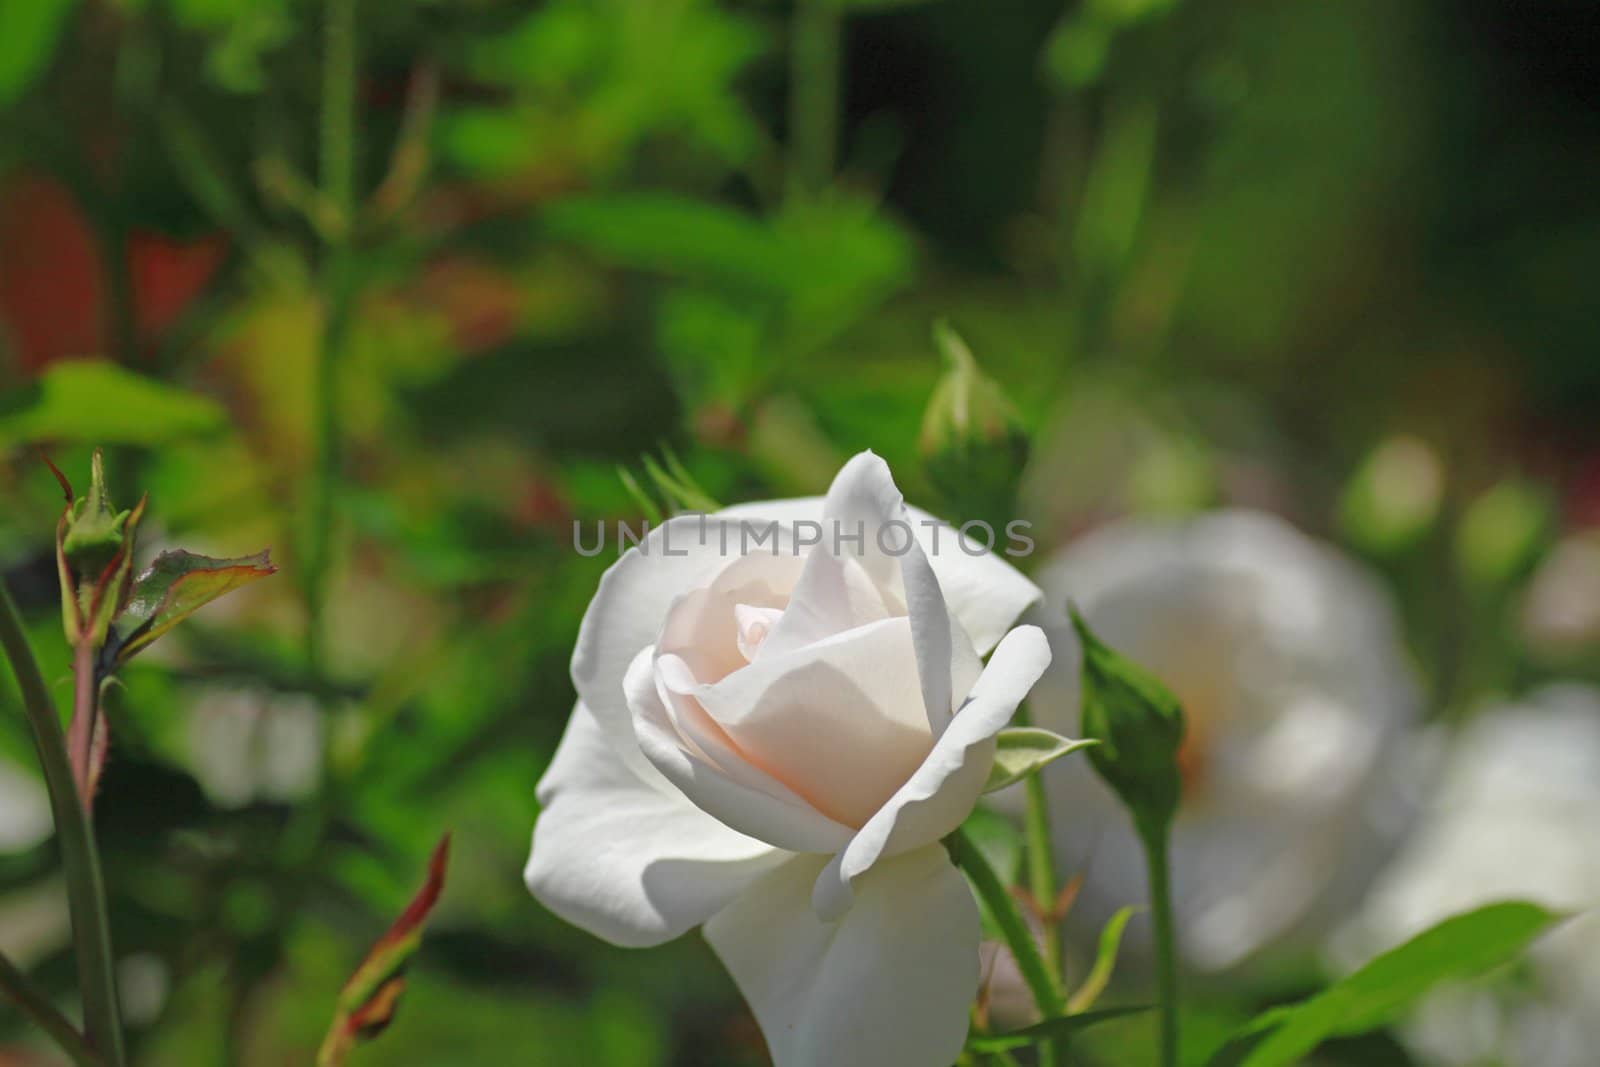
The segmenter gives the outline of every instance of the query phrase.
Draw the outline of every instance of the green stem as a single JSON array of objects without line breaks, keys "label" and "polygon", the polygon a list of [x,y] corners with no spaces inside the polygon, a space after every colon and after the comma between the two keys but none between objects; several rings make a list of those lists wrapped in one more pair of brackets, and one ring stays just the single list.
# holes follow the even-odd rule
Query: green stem
[{"label": "green stem", "polygon": [[79,1067],[101,1067],[102,1061],[77,1030],[15,964],[0,953],[0,992],[51,1037],[65,1054]]},{"label": "green stem", "polygon": [[138,353],[138,340],[135,301],[126,226],[114,211],[98,212],[97,226],[107,315],[107,339],[110,351],[116,360],[125,366],[135,365]]},{"label": "green stem", "polygon": [[[1057,890],[1055,876],[1048,804],[1042,774],[1034,773],[1026,777],[1024,784],[1025,799],[1024,828],[1030,893],[1040,913],[1041,933],[1045,948],[1045,960],[1056,989],[1062,988],[1062,947],[1060,931],[1050,917],[1054,909]],[[1040,1049],[1041,1063],[1048,1063],[1050,1059],[1064,1060],[1066,1055],[1066,1038],[1057,1038]]]},{"label": "green stem", "polygon": [[1161,1067],[1176,1067],[1178,1060],[1179,1038],[1177,962],[1168,855],[1168,823],[1139,820],[1139,833],[1146,856],[1156,959],[1160,1022]]},{"label": "green stem", "polygon": [[[1045,959],[1056,990],[1063,987],[1061,931],[1052,920],[1057,891],[1048,803],[1042,774],[1034,773],[1024,779],[1024,831],[1030,894],[1038,911],[1045,948]],[[1050,1059],[1065,1060],[1067,1039],[1058,1038],[1041,1047],[1040,1056],[1047,1064]],[[1025,724],[1031,722],[1026,705],[1018,712],[1018,722]]]},{"label": "green stem", "polygon": [[314,681],[322,681],[327,576],[331,568],[333,531],[339,479],[341,444],[338,429],[338,369],[348,330],[350,314],[349,269],[344,250],[335,249],[325,275],[326,307],[313,386],[314,456],[304,569],[304,594],[307,612],[305,656],[308,673]]},{"label": "green stem", "polygon": [[353,220],[355,189],[355,126],[356,56],[355,0],[327,0],[324,27],[322,102],[320,121],[320,156],[322,192],[342,215],[347,232]]},{"label": "green stem", "polygon": [[789,168],[790,193],[817,192],[827,187],[834,173],[839,102],[841,15],[834,0],[798,0],[792,28],[789,114],[791,157]]},{"label": "green stem", "polygon": [[[1021,974],[1033,997],[1042,1019],[1051,1019],[1061,1015],[1063,1008],[1062,996],[1013,897],[980,851],[963,830],[959,829],[943,840],[954,862],[965,872],[1001,930]],[[1054,1063],[1055,1049],[1049,1044],[1039,1047],[1041,1066]]]},{"label": "green stem", "polygon": [[[314,462],[303,574],[303,594],[307,615],[304,652],[308,676],[323,694],[327,581],[331,565],[334,521],[340,475],[338,369],[348,334],[356,289],[355,266],[350,244],[354,217],[354,168],[356,57],[355,0],[328,0],[325,25],[321,130],[321,192],[343,224],[324,234],[326,244],[322,275],[325,307],[313,391]],[[330,777],[332,744],[324,744],[323,776],[314,796],[297,808],[280,841],[281,859],[287,868],[300,872],[314,857],[331,818]],[[318,697],[326,713],[331,703],[325,695]]]},{"label": "green stem", "polygon": [[0,645],[12,666],[41,762],[63,860],[87,1033],[90,1044],[103,1055],[109,1067],[124,1067],[125,1057],[116,988],[114,962],[101,866],[89,817],[79,797],[57,711],[35,660],[19,615],[5,585],[0,580]]},{"label": "green stem", "polygon": [[[1057,895],[1048,804],[1042,775],[1035,773],[1027,776],[1024,783],[1025,797],[1024,827],[1029,876],[1029,891],[1044,917],[1053,911]],[[1046,922],[1045,934],[1046,954],[1053,973],[1059,976],[1061,965],[1061,939],[1053,924]]]},{"label": "green stem", "polygon": [[355,129],[356,57],[355,0],[327,0],[324,34],[322,102],[320,125],[321,191],[341,223],[328,238],[323,274],[325,310],[313,392],[315,459],[304,574],[307,611],[306,660],[313,677],[321,677],[326,576],[329,569],[339,466],[337,372],[348,329],[353,287],[349,244],[355,216]]}]

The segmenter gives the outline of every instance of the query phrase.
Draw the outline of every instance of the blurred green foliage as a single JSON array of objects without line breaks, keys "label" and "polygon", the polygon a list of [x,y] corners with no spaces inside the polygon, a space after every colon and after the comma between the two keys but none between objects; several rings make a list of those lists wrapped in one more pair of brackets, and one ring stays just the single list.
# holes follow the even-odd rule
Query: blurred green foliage
[{"label": "blurred green foliage", "polygon": [[[1600,253],[1600,104],[1584,63],[1600,41],[1572,4],[1494,0],[1120,0],[888,3],[578,0],[355,3],[355,206],[326,186],[320,132],[329,120],[326,6],[304,0],[0,2],[0,388],[0,567],[29,612],[48,678],[65,675],[49,550],[60,494],[30,450],[40,444],[67,470],[105,444],[116,485],[149,489],[148,536],[229,557],[270,544],[284,574],[241,593],[130,670],[109,701],[115,739],[99,809],[119,949],[159,963],[153,1008],[132,1034],[139,1063],[307,1063],[345,975],[409,894],[435,838],[455,831],[452,877],[393,1031],[361,1063],[703,1064],[763,1063],[760,1034],[697,938],[649,954],[614,951],[542,912],[520,886],[538,779],[574,700],[566,666],[579,619],[604,562],[572,551],[571,521],[640,517],[615,469],[669,444],[705,495],[721,501],[819,492],[845,456],[868,446],[887,457],[912,501],[934,502],[917,453],[922,414],[942,371],[929,326],[947,316],[1036,433],[1021,495],[1042,552],[1114,513],[1180,514],[1224,501],[1272,508],[1368,557],[1393,580],[1442,719],[1553,669],[1520,624],[1526,584],[1554,541],[1600,523],[1599,344],[1589,267]],[[1199,1063],[1235,1021],[1316,985],[1309,969],[1197,992],[1188,1054]],[[793,77],[800,20],[836,30],[838,84],[811,93]],[[0,858],[0,946],[5,900],[53,877],[50,846]],[[1085,1062],[1142,1062],[1149,1024],[1114,1023],[1079,1051]],[[34,969],[55,992],[72,988],[64,933],[46,928]],[[1564,675],[1600,677],[1600,623],[1559,657]],[[1,691],[0,754],[28,766],[21,718]],[[0,1042],[35,1040],[4,1014]]]}]

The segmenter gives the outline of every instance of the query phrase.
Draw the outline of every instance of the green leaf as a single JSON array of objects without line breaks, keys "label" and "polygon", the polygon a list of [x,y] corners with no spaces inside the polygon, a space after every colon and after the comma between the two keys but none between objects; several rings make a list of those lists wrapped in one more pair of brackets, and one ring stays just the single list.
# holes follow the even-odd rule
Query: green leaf
[{"label": "green leaf", "polygon": [[1375,959],[1341,981],[1299,1004],[1276,1008],[1257,1017],[1240,1032],[1240,1038],[1272,1030],[1243,1060],[1244,1067],[1281,1067],[1299,1063],[1327,1038],[1365,1033],[1389,1023],[1426,992],[1443,982],[1470,979],[1514,959],[1536,938],[1565,917],[1528,902],[1495,903],[1446,920]]},{"label": "green leaf", "polygon": [[714,280],[745,290],[787,291],[796,283],[779,238],[759,218],[721,205],[658,193],[572,195],[548,207],[543,220],[554,235],[573,241],[610,260],[640,270],[655,271],[675,277]]},{"label": "green leaf", "polygon": [[15,391],[0,404],[0,447],[42,440],[153,446],[215,431],[226,425],[226,412],[216,401],[128,371],[102,360],[76,360],[54,363],[33,387]]},{"label": "green leaf", "polygon": [[254,556],[231,559],[214,559],[179,550],[163,552],[136,580],[126,608],[118,620],[119,630],[127,633],[117,651],[117,663],[124,662],[206,604],[246,584],[275,573],[266,550]]},{"label": "green leaf", "polygon": [[358,1043],[375,1037],[391,1022],[405,984],[404,971],[421,944],[424,924],[443,891],[450,840],[448,833],[437,844],[431,856],[426,880],[403,912],[369,952],[340,993],[333,1021],[316,1058],[317,1067],[339,1067]]},{"label": "green leaf", "polygon": [[1014,784],[1051,762],[1070,753],[1098,743],[1092,739],[1074,740],[1062,737],[1048,730],[1035,727],[1015,727],[1002,730],[997,736],[995,759],[984,788],[984,792],[992,792]]},{"label": "green leaf", "polygon": [[1070,1037],[1097,1024],[1152,1010],[1147,1004],[1111,1008],[1060,1016],[1008,1033],[969,1037],[968,1048],[977,1052],[986,1053],[1007,1051],[1047,1041]]},{"label": "green leaf", "polygon": [[744,299],[754,294],[781,302],[790,328],[804,335],[834,331],[908,281],[915,265],[914,248],[905,234],[868,202],[842,197],[798,203],[769,219],[709,202],[656,193],[582,194],[554,202],[541,217],[549,231],[617,264],[682,280],[724,286]]},{"label": "green leaf", "polygon": [[1109,57],[1114,31],[1113,26],[1081,9],[1064,18],[1047,40],[1042,59],[1043,70],[1061,87],[1072,91],[1093,86],[1103,75]]},{"label": "green leaf", "polygon": [[1131,917],[1143,909],[1131,906],[1118,910],[1106,924],[1101,933],[1096,958],[1089,973],[1076,991],[1072,994],[1067,1003],[1067,1011],[1073,1014],[1087,1011],[1105,990],[1112,975],[1124,930]]},{"label": "green leaf", "polygon": [[0,4],[0,105],[12,103],[20,97],[49,63],[68,18],[76,4],[76,0],[10,0]]},{"label": "green leaf", "polygon": [[437,140],[444,155],[457,166],[484,178],[503,178],[514,174],[529,165],[535,150],[526,134],[532,122],[517,108],[462,105],[441,116],[438,121]]}]

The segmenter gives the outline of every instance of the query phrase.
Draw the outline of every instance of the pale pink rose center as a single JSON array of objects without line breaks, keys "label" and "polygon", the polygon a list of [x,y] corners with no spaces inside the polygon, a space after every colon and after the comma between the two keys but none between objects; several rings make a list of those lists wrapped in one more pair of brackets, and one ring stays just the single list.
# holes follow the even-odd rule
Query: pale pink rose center
[{"label": "pale pink rose center", "polygon": [[[792,598],[799,575],[782,560],[746,558],[731,565],[711,586],[682,596],[669,617],[657,647],[657,679],[684,748],[732,777],[764,776],[836,821],[857,828],[881,808],[926,758],[935,742],[924,711],[909,623],[902,607],[892,611],[852,560],[843,565],[828,593],[803,603]],[[781,647],[770,642],[782,631]],[[785,621],[790,609],[802,614]]]}]

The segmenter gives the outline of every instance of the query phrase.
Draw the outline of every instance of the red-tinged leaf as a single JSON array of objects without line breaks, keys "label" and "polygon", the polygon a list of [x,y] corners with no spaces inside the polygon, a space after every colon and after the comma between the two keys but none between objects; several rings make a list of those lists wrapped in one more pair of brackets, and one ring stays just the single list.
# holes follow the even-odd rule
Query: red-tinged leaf
[{"label": "red-tinged leaf", "polygon": [[178,550],[163,553],[136,580],[121,619],[126,635],[117,651],[117,664],[121,664],[206,604],[241,586],[275,573],[266,550],[254,556],[231,559],[216,559]]},{"label": "red-tinged leaf", "polygon": [[318,1053],[317,1067],[340,1067],[357,1043],[379,1035],[391,1022],[405,986],[404,970],[420,945],[425,923],[444,887],[450,840],[448,833],[439,841],[430,860],[427,879],[404,911],[376,943],[340,993],[333,1021]]}]

